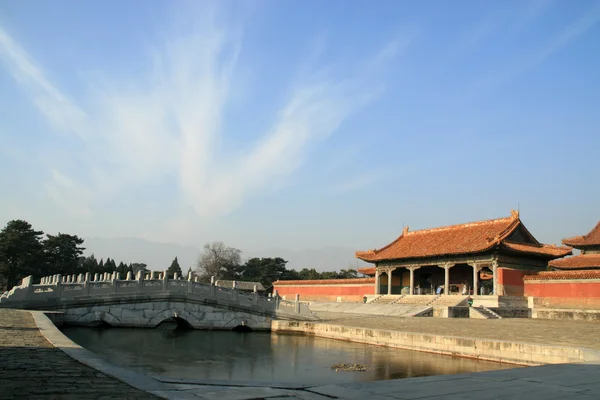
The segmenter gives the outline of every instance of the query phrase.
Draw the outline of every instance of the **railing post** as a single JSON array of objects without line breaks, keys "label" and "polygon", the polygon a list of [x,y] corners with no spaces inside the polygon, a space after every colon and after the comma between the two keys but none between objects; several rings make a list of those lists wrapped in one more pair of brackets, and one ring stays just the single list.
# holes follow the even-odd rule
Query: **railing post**
[{"label": "railing post", "polygon": [[168,291],[169,289],[169,284],[167,271],[164,271],[162,276],[163,278],[163,291]]},{"label": "railing post", "polygon": [[300,299],[299,301],[300,296],[301,295],[297,294],[295,296],[295,312],[298,314],[300,314]]},{"label": "railing post", "polygon": [[211,276],[210,283],[209,293],[210,291],[210,297],[214,297],[216,296],[215,289],[215,281],[214,276]]},{"label": "railing post", "polygon": [[137,291],[138,293],[142,293],[144,288],[144,282],[145,274],[143,270],[139,270],[141,271],[138,271],[137,280]]},{"label": "railing post", "polygon": [[91,287],[90,280],[90,276],[91,274],[89,272],[85,274],[84,281],[84,292],[85,296],[89,296],[90,294],[90,285]]},{"label": "railing post", "polygon": [[254,285],[253,288],[253,304],[256,305],[258,304],[258,296],[257,285]]},{"label": "railing post", "polygon": [[59,274],[57,274],[56,277],[56,294],[59,299],[62,297],[62,276]]},{"label": "railing post", "polygon": [[116,270],[112,275],[112,281],[113,293],[116,294],[117,294],[119,285],[118,282],[118,281],[120,277],[118,272]]},{"label": "railing post", "polygon": [[233,281],[232,285],[231,298],[232,302],[237,302],[237,282],[235,281]]},{"label": "railing post", "polygon": [[190,271],[188,275],[188,285],[187,283],[188,288],[187,292],[190,294],[193,293],[193,275],[191,271]]},{"label": "railing post", "polygon": [[275,303],[275,309],[279,309],[280,301],[279,297],[278,292],[276,289],[273,294],[274,299]]}]

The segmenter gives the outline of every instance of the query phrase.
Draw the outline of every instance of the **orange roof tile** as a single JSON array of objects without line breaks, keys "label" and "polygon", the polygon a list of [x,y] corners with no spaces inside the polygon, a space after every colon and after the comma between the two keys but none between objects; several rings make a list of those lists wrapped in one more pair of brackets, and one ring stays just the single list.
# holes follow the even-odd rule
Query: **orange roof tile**
[{"label": "orange roof tile", "polygon": [[274,282],[272,286],[297,285],[312,285],[319,284],[326,285],[349,284],[370,284],[375,283],[375,278],[354,278],[350,279],[336,279],[314,280],[279,280]]},{"label": "orange roof tile", "polygon": [[365,275],[375,275],[376,273],[376,268],[374,267],[367,267],[363,268],[358,268],[358,272]]},{"label": "orange roof tile", "polygon": [[521,253],[526,253],[538,255],[548,256],[549,258],[562,257],[572,254],[572,248],[565,246],[558,246],[541,244],[539,245],[520,243],[516,243],[508,241],[503,241],[502,245],[507,249]]},{"label": "orange roof tile", "polygon": [[568,238],[563,239],[563,244],[578,248],[589,246],[596,246],[600,245],[600,222],[598,222],[596,226],[587,234],[583,236],[579,236]]},{"label": "orange roof tile", "polygon": [[576,256],[559,259],[549,262],[549,266],[559,269],[600,269],[600,254],[582,254]]},{"label": "orange roof tile", "polygon": [[578,271],[577,270],[573,271],[547,271],[541,272],[534,274],[528,274],[523,276],[523,281],[550,280],[561,280],[584,279],[600,279],[600,270],[582,270]]},{"label": "orange roof tile", "polygon": [[506,243],[511,250],[553,258],[569,254],[571,250],[563,247],[545,246],[536,241],[521,223],[518,212],[512,211],[510,217],[415,231],[409,231],[407,227],[396,240],[379,250],[362,251],[356,252],[356,257],[365,261],[370,262],[438,256],[461,254],[468,254],[484,252],[502,243],[519,227],[532,239],[533,243],[522,248]]}]

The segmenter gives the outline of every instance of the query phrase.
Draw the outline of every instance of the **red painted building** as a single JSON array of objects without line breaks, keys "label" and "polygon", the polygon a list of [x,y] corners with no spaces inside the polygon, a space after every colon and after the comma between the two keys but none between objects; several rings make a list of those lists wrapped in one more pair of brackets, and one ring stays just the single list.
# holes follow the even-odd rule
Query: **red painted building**
[{"label": "red painted building", "polygon": [[522,277],[525,273],[546,270],[549,261],[572,253],[571,247],[546,245],[537,241],[520,220],[518,212],[512,211],[509,217],[414,231],[410,231],[407,226],[397,239],[380,249],[356,252],[356,257],[374,265],[373,269],[361,269],[363,273],[372,272],[375,277],[376,294],[428,294],[439,293],[441,288],[444,294],[465,293],[522,296],[524,292]]}]

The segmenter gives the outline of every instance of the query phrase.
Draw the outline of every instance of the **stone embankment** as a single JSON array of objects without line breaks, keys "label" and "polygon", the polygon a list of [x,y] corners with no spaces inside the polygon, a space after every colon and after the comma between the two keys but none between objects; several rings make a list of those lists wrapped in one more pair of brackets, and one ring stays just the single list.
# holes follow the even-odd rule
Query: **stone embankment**
[{"label": "stone embankment", "polygon": [[[325,313],[318,314],[322,322],[272,321],[272,331],[283,333],[300,333],[327,338],[434,353],[525,365],[536,365],[562,363],[600,362],[600,341],[598,335],[599,323],[583,322],[573,326],[574,322],[527,320],[460,320],[418,319]],[[573,330],[578,332],[577,336],[572,335]]]}]

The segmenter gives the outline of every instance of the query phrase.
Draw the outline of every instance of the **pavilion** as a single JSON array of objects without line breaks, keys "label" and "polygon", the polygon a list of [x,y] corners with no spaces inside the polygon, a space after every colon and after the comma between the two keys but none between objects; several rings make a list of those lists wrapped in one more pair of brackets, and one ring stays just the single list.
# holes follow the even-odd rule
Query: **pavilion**
[{"label": "pavilion", "polygon": [[600,222],[598,222],[596,226],[587,234],[583,236],[579,236],[563,239],[563,244],[573,247],[581,251],[581,254],[575,256],[554,260],[549,263],[549,266],[556,270],[581,270],[600,269]]},{"label": "pavilion", "polygon": [[360,251],[356,252],[356,257],[366,262],[374,264],[374,267],[359,269],[361,273],[375,277],[375,294],[435,294],[437,289],[443,285],[444,294],[461,294],[464,290],[469,294],[487,294],[517,296],[523,296],[523,275],[529,272],[546,270],[550,261],[573,253],[571,247],[540,244],[526,228],[520,220],[518,211],[513,210],[510,217],[414,231],[410,231],[406,226],[398,238],[386,246],[376,250]]}]

